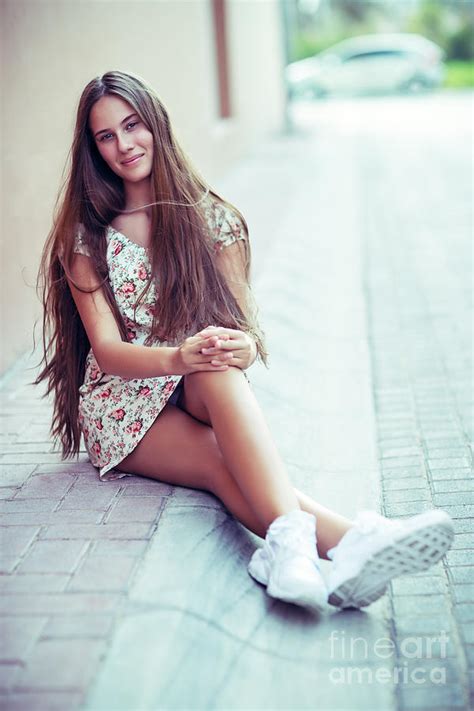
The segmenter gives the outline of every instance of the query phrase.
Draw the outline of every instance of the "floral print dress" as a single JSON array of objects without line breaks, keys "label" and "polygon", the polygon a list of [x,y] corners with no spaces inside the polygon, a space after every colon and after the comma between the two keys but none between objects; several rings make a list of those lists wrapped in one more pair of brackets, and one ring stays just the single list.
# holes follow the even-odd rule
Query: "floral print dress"
[{"label": "floral print dress", "polygon": [[[93,465],[99,469],[100,480],[117,479],[129,475],[114,469],[137,445],[154,422],[181,381],[183,375],[170,375],[139,379],[125,379],[119,376],[106,374],[101,371],[91,349],[87,357],[84,381],[80,389],[79,420],[87,451]],[[150,332],[156,290],[151,287],[139,307],[134,309],[136,297],[142,290],[149,276],[151,267],[146,249],[110,226],[106,229],[109,279],[118,306],[128,330],[130,343],[143,344]],[[247,238],[241,221],[233,211],[214,200],[206,201],[206,212],[216,252],[238,240]],[[82,239],[83,229],[80,225],[76,239],[74,251],[89,256],[87,248]],[[167,342],[155,341],[154,346],[167,346]]]}]

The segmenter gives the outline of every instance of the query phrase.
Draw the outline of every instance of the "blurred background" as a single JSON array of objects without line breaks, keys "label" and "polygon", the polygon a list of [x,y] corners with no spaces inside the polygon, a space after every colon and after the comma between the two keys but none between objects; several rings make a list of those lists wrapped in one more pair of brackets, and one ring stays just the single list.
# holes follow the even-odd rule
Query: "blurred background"
[{"label": "blurred background", "polygon": [[[91,78],[113,68],[134,71],[154,85],[169,111],[179,141],[200,172],[214,186],[265,141],[296,132],[307,132],[337,141],[337,131],[356,136],[387,132],[392,136],[411,127],[418,139],[430,132],[434,150],[446,139],[464,143],[471,140],[474,38],[473,3],[454,0],[216,0],[80,0],[3,0],[1,5],[2,97],[1,135],[2,139],[2,340],[0,372],[4,372],[32,346],[32,327],[40,312],[34,286],[41,250],[51,225],[53,209],[72,138],[74,116],[80,92]],[[266,185],[258,183],[248,187],[265,195]]]}]

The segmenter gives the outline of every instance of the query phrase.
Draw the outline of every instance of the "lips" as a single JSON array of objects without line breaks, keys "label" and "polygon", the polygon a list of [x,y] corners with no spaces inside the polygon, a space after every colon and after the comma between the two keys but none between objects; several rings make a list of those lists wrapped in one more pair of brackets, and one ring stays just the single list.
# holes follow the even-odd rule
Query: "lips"
[{"label": "lips", "polygon": [[123,165],[127,165],[132,164],[138,161],[144,154],[140,154],[138,155],[133,157],[122,162]]}]

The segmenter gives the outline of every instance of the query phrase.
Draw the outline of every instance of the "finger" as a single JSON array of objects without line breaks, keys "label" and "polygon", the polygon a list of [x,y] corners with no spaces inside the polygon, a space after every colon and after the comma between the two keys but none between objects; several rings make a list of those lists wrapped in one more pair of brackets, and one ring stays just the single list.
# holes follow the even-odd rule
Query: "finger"
[{"label": "finger", "polygon": [[210,333],[218,328],[218,327],[211,325],[209,325],[207,326],[196,334],[197,335],[202,335],[206,333]]},{"label": "finger", "polygon": [[235,329],[231,329],[224,327],[212,327],[212,329],[205,328],[196,335],[207,336],[218,335],[220,336],[226,334],[230,336],[234,333],[239,333]]},{"label": "finger", "polygon": [[207,364],[203,364],[199,367],[195,369],[205,371],[223,371],[227,370],[230,366],[227,364],[223,364],[215,365],[208,363]]},{"label": "finger", "polygon": [[218,342],[214,347],[202,348],[201,351],[204,354],[214,354],[230,350],[234,350],[234,349],[231,343],[222,342]]},{"label": "finger", "polygon": [[212,358],[210,362],[213,364],[217,364],[226,363],[233,359],[233,354],[231,353],[225,353],[227,354],[221,356]]}]

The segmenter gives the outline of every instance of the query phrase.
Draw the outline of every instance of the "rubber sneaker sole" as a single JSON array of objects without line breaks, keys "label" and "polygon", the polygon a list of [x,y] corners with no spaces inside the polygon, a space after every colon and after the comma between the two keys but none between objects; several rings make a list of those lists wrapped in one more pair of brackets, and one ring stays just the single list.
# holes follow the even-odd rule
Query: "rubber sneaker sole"
[{"label": "rubber sneaker sole", "polygon": [[383,595],[390,580],[401,575],[423,571],[440,560],[449,548],[454,536],[453,524],[449,516],[444,511],[430,511],[414,517],[409,523],[410,528],[400,532],[400,537],[396,537],[393,543],[389,544],[371,556],[364,564],[356,576],[342,582],[330,593],[328,601],[331,605],[342,608],[354,607],[358,608],[367,606]]},{"label": "rubber sneaker sole", "polygon": [[265,568],[265,564],[262,559],[262,549],[257,549],[254,553],[247,567],[248,572],[251,576],[254,579],[261,584],[266,586],[268,582],[268,574]]},{"label": "rubber sneaker sole", "polygon": [[271,597],[316,611],[321,612],[327,607],[327,592],[320,589],[311,588],[304,590],[300,589],[298,592],[294,591],[286,590],[273,586],[269,583],[267,587],[267,594]]},{"label": "rubber sneaker sole", "polygon": [[252,557],[247,568],[248,572],[252,578],[261,584],[267,586],[267,592],[270,597],[318,611],[320,611],[327,606],[327,589],[323,578],[321,576],[321,585],[316,581],[312,584],[308,581],[296,580],[290,590],[284,589],[274,580],[270,580],[264,563],[262,559],[263,554],[262,549],[258,549]]},{"label": "rubber sneaker sole", "polygon": [[319,611],[327,606],[328,589],[318,567],[308,560],[304,559],[276,560],[267,585],[267,592],[269,596],[283,601]]}]

